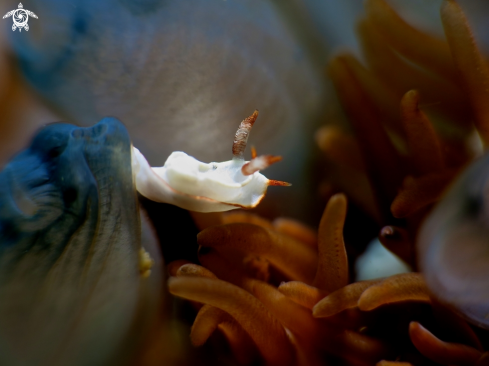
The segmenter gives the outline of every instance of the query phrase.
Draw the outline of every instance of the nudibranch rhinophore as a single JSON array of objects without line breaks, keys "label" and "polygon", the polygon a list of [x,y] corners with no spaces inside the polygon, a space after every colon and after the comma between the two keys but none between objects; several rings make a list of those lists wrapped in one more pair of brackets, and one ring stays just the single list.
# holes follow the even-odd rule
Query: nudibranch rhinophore
[{"label": "nudibranch rhinophore", "polygon": [[152,168],[137,148],[133,147],[132,152],[132,165],[136,188],[142,195],[151,200],[158,202],[170,203],[185,209],[201,212],[215,212],[226,211],[239,208],[252,208],[257,206],[266,194],[267,187],[271,185],[280,186],[288,186],[288,183],[268,179],[259,172],[274,163],[280,161],[281,157],[272,155],[256,156],[256,152],[252,148],[252,158],[249,162],[244,160],[244,152],[251,129],[258,116],[257,110],[252,115],[242,121],[236,133],[232,150],[234,159],[218,163],[203,163],[181,151],[173,152],[168,158],[163,167]]},{"label": "nudibranch rhinophore", "polygon": [[489,155],[486,155],[474,163],[460,176],[424,223],[417,242],[419,264],[431,292],[445,304],[455,309],[470,322],[480,327],[489,329],[489,174]]}]

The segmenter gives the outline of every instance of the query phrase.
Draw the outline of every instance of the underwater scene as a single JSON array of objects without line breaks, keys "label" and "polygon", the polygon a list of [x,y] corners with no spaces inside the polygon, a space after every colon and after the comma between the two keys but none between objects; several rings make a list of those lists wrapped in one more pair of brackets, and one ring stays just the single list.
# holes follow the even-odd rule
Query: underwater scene
[{"label": "underwater scene", "polygon": [[464,0],[48,0],[2,0],[0,34],[0,366],[370,366],[489,366],[489,154],[489,2]]}]

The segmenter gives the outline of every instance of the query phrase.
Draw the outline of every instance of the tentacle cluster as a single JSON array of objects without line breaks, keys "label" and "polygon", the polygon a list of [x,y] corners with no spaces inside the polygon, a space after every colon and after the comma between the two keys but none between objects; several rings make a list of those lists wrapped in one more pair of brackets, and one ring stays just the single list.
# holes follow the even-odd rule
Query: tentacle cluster
[{"label": "tentacle cluster", "polygon": [[[198,311],[189,337],[195,346],[201,346],[217,330],[223,333],[236,360],[242,364],[249,364],[258,357],[272,365],[321,365],[327,363],[355,365],[393,365],[424,364],[430,360],[441,362],[440,354],[454,355],[461,365],[473,365],[484,356],[481,345],[471,328],[462,320],[446,309],[442,313],[434,309],[439,305],[432,300],[421,274],[411,273],[375,280],[348,284],[348,264],[343,238],[343,227],[347,206],[346,196],[338,193],[329,200],[321,219],[317,235],[308,227],[289,219],[278,219],[272,222],[251,214],[242,212],[215,216],[214,226],[207,227],[198,236],[200,265],[179,261],[170,263],[169,289],[172,294],[191,300]],[[457,334],[456,338],[440,340],[433,334],[442,334],[445,329],[450,329],[449,334]],[[437,321],[433,321],[434,312],[439,313]],[[430,331],[426,330],[419,322],[425,323]]]},{"label": "tentacle cluster", "polygon": [[[203,225],[204,230],[198,236],[200,265],[174,263],[169,288],[171,293],[192,300],[199,311],[190,336],[195,345],[201,345],[217,328],[224,333],[237,360],[244,363],[243,354],[264,358],[267,364],[296,365],[319,365],[329,361],[334,364],[397,366],[435,364],[448,365],[489,365],[487,338],[481,329],[475,329],[431,295],[421,273],[409,273],[376,280],[349,283],[347,257],[343,239],[343,229],[347,204],[343,193],[331,197],[323,214],[317,235],[310,229],[290,219],[281,219],[271,222],[250,214],[238,213],[213,216],[213,226]],[[367,0],[365,4],[367,16],[359,23],[358,31],[366,62],[364,67],[352,54],[342,53],[329,63],[329,72],[342,105],[357,137],[350,135],[337,126],[323,127],[317,134],[317,142],[336,169],[333,183],[383,226],[379,236],[384,245],[415,268],[417,261],[414,243],[420,225],[434,203],[440,199],[445,188],[477,153],[466,144],[476,130],[484,148],[489,142],[487,100],[488,71],[486,62],[478,50],[463,13],[454,0],[444,0],[441,14],[447,40],[434,37],[409,26],[384,0]],[[242,338],[239,346],[232,342]],[[403,218],[404,225],[394,218]]]},{"label": "tentacle cluster", "polygon": [[[440,12],[447,39],[438,38],[418,30],[407,23],[383,0],[369,0],[365,2],[366,16],[359,22],[357,30],[366,65],[362,64],[350,53],[339,54],[330,61],[328,70],[343,108],[356,136],[350,135],[337,126],[325,126],[317,133],[317,141],[335,170],[332,184],[348,194],[354,202],[383,226],[391,225],[380,233],[380,238],[384,245],[416,268],[413,244],[420,225],[432,205],[440,199],[445,189],[465,165],[473,159],[478,152],[469,143],[476,131],[485,148],[489,140],[489,129],[486,85],[489,77],[487,62],[478,49],[465,16],[455,1],[445,0]],[[404,219],[404,223],[394,219]]]}]

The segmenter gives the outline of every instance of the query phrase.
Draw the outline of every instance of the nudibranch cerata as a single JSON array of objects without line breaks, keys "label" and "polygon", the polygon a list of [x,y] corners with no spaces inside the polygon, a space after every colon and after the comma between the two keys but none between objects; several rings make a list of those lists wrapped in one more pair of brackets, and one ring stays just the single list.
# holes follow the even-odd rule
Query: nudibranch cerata
[{"label": "nudibranch cerata", "polygon": [[258,110],[241,122],[235,136],[232,150],[233,156],[232,160],[218,163],[214,162],[206,164],[201,162],[181,151],[173,152],[168,158],[164,166],[157,168],[152,168],[137,148],[133,147],[132,152],[132,164],[136,187],[139,193],[151,200],[158,202],[170,203],[185,209],[201,212],[213,212],[226,211],[239,208],[252,208],[257,206],[265,195],[268,185],[288,186],[288,183],[268,179],[259,172],[274,163],[280,161],[282,157],[269,155],[257,156],[253,148],[251,161],[244,160],[244,152],[250,131],[258,116]]}]

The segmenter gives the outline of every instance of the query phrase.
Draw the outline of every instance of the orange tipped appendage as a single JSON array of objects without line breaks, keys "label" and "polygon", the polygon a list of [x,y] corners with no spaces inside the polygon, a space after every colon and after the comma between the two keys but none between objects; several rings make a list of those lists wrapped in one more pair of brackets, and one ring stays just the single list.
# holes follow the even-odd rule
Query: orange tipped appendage
[{"label": "orange tipped appendage", "polygon": [[252,160],[242,166],[241,170],[242,174],[246,176],[251,175],[260,170],[266,169],[269,166],[282,160],[282,156],[264,155],[252,159]]},{"label": "orange tipped appendage", "polygon": [[254,159],[258,156],[257,153],[257,151],[255,147],[253,146],[251,146],[251,158]]},{"label": "orange tipped appendage", "polygon": [[292,184],[291,183],[275,180],[269,180],[268,183],[269,186],[292,186]]}]

